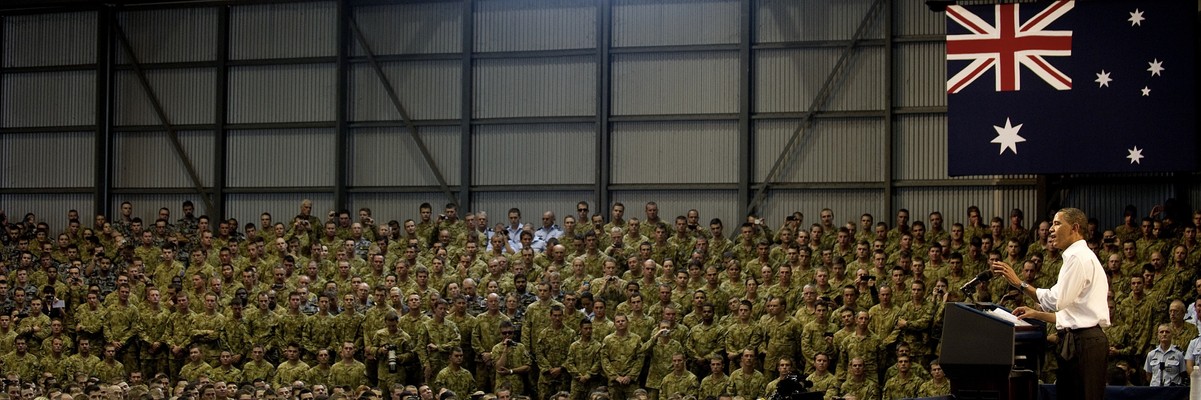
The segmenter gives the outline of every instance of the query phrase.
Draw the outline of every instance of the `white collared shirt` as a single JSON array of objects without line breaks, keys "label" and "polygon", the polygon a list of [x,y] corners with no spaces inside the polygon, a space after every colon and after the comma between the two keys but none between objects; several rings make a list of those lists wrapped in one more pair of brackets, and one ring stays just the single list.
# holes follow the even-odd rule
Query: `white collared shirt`
[{"label": "white collared shirt", "polygon": [[1063,265],[1060,270],[1056,284],[1048,289],[1036,289],[1039,302],[1044,311],[1053,311],[1056,316],[1056,329],[1070,329],[1087,328],[1095,326],[1106,327],[1110,326],[1110,315],[1107,301],[1108,281],[1104,271],[1097,257],[1088,247],[1084,240],[1078,240],[1062,252]]}]

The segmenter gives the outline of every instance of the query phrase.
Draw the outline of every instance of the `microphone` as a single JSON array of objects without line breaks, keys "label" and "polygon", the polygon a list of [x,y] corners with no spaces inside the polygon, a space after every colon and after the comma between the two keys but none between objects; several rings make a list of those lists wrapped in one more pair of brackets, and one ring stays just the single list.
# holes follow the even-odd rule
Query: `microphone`
[{"label": "microphone", "polygon": [[992,276],[991,272],[985,271],[977,275],[970,281],[961,286],[959,290],[963,291],[977,284],[982,282],[986,282],[990,280]]}]

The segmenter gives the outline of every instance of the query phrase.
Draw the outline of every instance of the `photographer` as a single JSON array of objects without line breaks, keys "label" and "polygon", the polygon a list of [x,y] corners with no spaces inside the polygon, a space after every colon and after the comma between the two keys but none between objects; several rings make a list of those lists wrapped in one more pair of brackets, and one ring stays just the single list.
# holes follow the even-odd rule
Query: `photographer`
[{"label": "photographer", "polygon": [[510,321],[503,321],[500,325],[500,329],[502,340],[492,348],[491,353],[496,360],[495,365],[495,387],[502,387],[506,386],[517,392],[524,392],[523,376],[531,370],[531,356],[525,345],[514,340],[516,329]]}]

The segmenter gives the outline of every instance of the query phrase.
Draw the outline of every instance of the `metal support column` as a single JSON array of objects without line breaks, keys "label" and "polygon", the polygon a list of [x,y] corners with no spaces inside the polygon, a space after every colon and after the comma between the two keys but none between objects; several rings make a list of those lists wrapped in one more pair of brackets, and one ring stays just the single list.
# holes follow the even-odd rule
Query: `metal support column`
[{"label": "metal support column", "polygon": [[871,6],[852,37],[846,45],[842,53],[814,98],[798,127],[794,130],[772,167],[746,209],[751,213],[757,212],[765,198],[766,192],[776,180],[785,167],[792,159],[800,142],[804,135],[813,124],[816,113],[823,109],[837,86],[845,77],[846,73],[860,43],[872,26],[876,16],[887,2],[883,0],[876,0]]},{"label": "metal support column", "polygon": [[113,146],[112,127],[112,97],[113,65],[112,28],[115,24],[115,14],[110,6],[104,6],[99,9],[97,15],[95,124],[96,128],[94,139],[94,183],[93,202],[95,214],[109,215],[111,202],[112,172],[112,150]]},{"label": "metal support column", "polygon": [[348,35],[348,21],[351,17],[350,7],[346,0],[337,0],[336,31],[336,62],[335,115],[335,159],[334,190],[333,197],[335,210],[347,210],[348,162],[350,158],[347,153],[349,148],[348,141],[347,111],[348,107],[347,83],[349,79],[349,70],[347,60],[347,54],[350,43]]},{"label": "metal support column", "polygon": [[883,155],[883,202],[885,214],[890,214],[894,208],[894,182],[893,155],[896,139],[894,129],[894,112],[893,108],[895,92],[893,85],[894,63],[894,49],[892,26],[893,19],[892,8],[892,1],[884,3],[884,7],[885,61],[884,87],[885,91],[884,102],[884,123],[883,132],[885,137]]},{"label": "metal support column", "polygon": [[197,170],[184,149],[175,128],[166,114],[165,110],[149,82],[144,70],[138,60],[128,39],[120,25],[114,20],[112,24],[112,30],[116,40],[128,58],[140,85],[153,108],[160,123],[165,130],[174,151],[183,164],[196,191],[207,209],[213,209],[214,207],[209,195],[206,193]]},{"label": "metal support column", "polygon": [[460,178],[458,196],[458,203],[461,208],[471,205],[471,194],[472,172],[474,167],[472,131],[474,78],[473,71],[474,35],[474,0],[463,0],[461,15],[462,21],[460,76]]},{"label": "metal support column", "polygon": [[612,8],[610,0],[597,0],[597,19],[596,34],[597,92],[600,96],[597,100],[596,151],[596,165],[594,197],[596,203],[593,207],[600,213],[605,213],[610,202],[609,186],[611,177],[610,119],[611,105],[611,48]]},{"label": "metal support column", "polygon": [[[214,170],[212,190],[214,208],[207,210],[207,214],[216,217],[218,221],[226,220],[225,205],[226,169],[228,161],[227,147],[228,135],[227,123],[228,69],[230,33],[230,6],[218,6],[217,55],[217,65],[215,69],[214,124]],[[211,225],[220,225],[215,223]]]},{"label": "metal support column", "polygon": [[[739,159],[738,164],[738,216],[745,217],[749,211],[747,205],[751,198],[751,184],[754,180],[754,163],[755,157],[752,153],[752,129],[750,116],[752,111],[752,75],[753,71],[752,46],[754,41],[753,32],[753,20],[754,4],[753,0],[742,0],[740,6],[740,30],[739,53],[738,148]],[[737,229],[729,229],[730,234],[736,234]],[[726,224],[733,224],[737,221],[731,221]]]}]

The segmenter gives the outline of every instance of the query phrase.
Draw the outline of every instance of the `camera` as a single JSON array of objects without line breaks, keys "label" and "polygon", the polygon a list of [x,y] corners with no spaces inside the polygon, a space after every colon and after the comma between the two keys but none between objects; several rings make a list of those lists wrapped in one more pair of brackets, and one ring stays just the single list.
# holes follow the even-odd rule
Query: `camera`
[{"label": "camera", "polygon": [[865,281],[870,281],[877,280],[876,276],[872,275],[867,275],[862,279]]},{"label": "camera", "polygon": [[506,347],[511,347],[515,345],[515,342],[511,339],[505,339],[504,343]]},{"label": "camera", "polygon": [[396,352],[396,346],[393,344],[389,344],[384,347],[388,350],[387,357],[387,366],[389,373],[398,373],[398,362]]},{"label": "camera", "polygon": [[444,214],[439,214],[438,219],[440,221],[442,221],[447,220],[447,216]]}]

